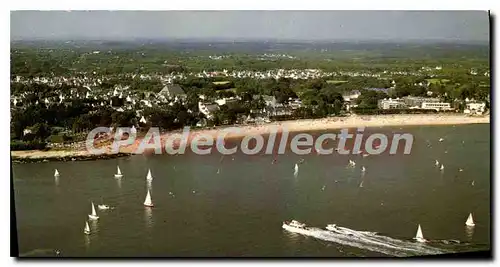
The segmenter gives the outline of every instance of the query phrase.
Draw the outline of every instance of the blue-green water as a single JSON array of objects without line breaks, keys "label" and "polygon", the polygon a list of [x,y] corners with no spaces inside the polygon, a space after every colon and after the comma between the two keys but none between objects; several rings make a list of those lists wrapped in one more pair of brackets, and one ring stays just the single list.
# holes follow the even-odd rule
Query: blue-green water
[{"label": "blue-green water", "polygon": [[[62,256],[329,256],[341,257],[372,256],[396,256],[364,245],[356,247],[333,242],[328,238],[317,238],[290,233],[281,228],[282,221],[295,219],[321,229],[331,222],[351,229],[377,232],[381,235],[412,242],[418,224],[421,224],[425,238],[432,241],[429,246],[456,252],[490,249],[490,124],[479,125],[390,128],[370,129],[379,133],[408,132],[414,134],[415,140],[411,154],[369,156],[353,155],[299,156],[291,153],[278,156],[275,164],[272,155],[247,156],[240,154],[222,157],[217,153],[205,156],[189,154],[180,156],[141,156],[100,161],[17,164],[13,167],[19,249],[23,256],[54,255],[53,250],[58,249]],[[115,208],[107,211],[98,210],[99,220],[90,224],[92,233],[88,236],[83,234],[83,227],[91,210],[90,201],[98,204],[105,203]],[[147,192],[146,174],[150,168],[154,177],[151,192],[155,208],[149,209],[142,206]],[[477,224],[472,230],[466,230],[465,221],[471,211]],[[113,177],[118,164],[125,176],[119,181]],[[303,157],[298,176],[293,176],[293,166]],[[437,159],[446,166],[442,173],[434,164]],[[356,168],[346,168],[349,159],[356,160]],[[443,244],[441,240],[459,240],[459,244]],[[61,174],[57,182],[53,174],[56,167]],[[366,173],[362,175],[360,167],[366,166]]]}]

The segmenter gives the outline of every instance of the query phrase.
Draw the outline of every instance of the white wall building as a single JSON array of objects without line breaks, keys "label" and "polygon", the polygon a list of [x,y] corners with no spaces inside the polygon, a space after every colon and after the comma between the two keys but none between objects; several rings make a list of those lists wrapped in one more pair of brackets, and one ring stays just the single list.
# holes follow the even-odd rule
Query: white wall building
[{"label": "white wall building", "polygon": [[447,110],[454,110],[451,107],[450,103],[436,102],[423,102],[422,105],[422,109],[434,109],[438,111]]},{"label": "white wall building", "polygon": [[205,115],[207,119],[211,119],[213,118],[213,114],[217,109],[218,111],[218,105],[216,104],[207,104],[200,101],[198,104],[199,111]]},{"label": "white wall building", "polygon": [[483,114],[485,111],[486,105],[483,101],[483,103],[467,103],[465,108],[464,111],[465,114]]},{"label": "white wall building", "polygon": [[381,109],[395,109],[406,108],[406,103],[405,105],[404,100],[397,98],[399,99],[382,99],[378,101],[378,107]]}]

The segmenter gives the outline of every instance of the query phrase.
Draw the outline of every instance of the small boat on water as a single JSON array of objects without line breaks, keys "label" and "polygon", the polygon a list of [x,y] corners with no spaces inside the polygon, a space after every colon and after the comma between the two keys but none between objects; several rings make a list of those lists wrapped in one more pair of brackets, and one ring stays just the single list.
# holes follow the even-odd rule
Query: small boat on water
[{"label": "small boat on water", "polygon": [[298,173],[299,169],[298,164],[295,164],[294,171],[294,172],[295,177]]},{"label": "small boat on water", "polygon": [[118,165],[117,167],[117,173],[113,176],[116,178],[122,178],[123,176],[119,167]]},{"label": "small boat on water", "polygon": [[291,232],[300,233],[304,234],[305,233],[309,233],[309,229],[305,226],[307,225],[294,220],[291,221],[287,221],[283,222],[282,227],[284,229]]},{"label": "small boat on water", "polygon": [[349,164],[347,164],[351,167],[354,167],[356,165],[355,161],[351,160],[349,160]]},{"label": "small boat on water", "polygon": [[475,185],[475,181],[473,180],[471,184],[473,187]]},{"label": "small boat on water", "polygon": [[442,138],[440,138],[439,141],[440,142],[444,141],[444,139]]},{"label": "small boat on water", "polygon": [[99,217],[96,212],[95,207],[93,202],[91,203],[92,207],[92,213],[89,215],[88,216],[90,220],[95,220],[99,219]]},{"label": "small boat on water", "polygon": [[86,221],[84,229],[84,233],[87,235],[91,234],[90,233],[90,228],[88,222]]},{"label": "small boat on water", "polygon": [[361,171],[364,172],[366,171],[366,169],[363,165]]},{"label": "small boat on water", "polygon": [[473,221],[472,213],[470,213],[468,218],[466,222],[466,226],[473,227],[475,226],[474,219]]},{"label": "small boat on water", "polygon": [[153,177],[149,168],[148,173],[146,179],[148,181],[152,181],[153,179]]},{"label": "small boat on water", "polygon": [[55,169],[54,177],[55,175],[55,177],[59,177],[60,175],[57,169]]},{"label": "small boat on water", "polygon": [[439,166],[439,161],[437,160],[435,160],[435,166]]},{"label": "small boat on water", "polygon": [[326,227],[327,230],[335,232],[338,232],[339,230],[336,224],[328,224]]},{"label": "small boat on water", "polygon": [[144,202],[144,206],[149,207],[153,207],[154,205],[152,201],[151,194],[150,196],[150,192],[148,189],[147,195]]},{"label": "small boat on water", "polygon": [[425,238],[424,238],[420,224],[419,223],[416,235],[414,238],[417,242],[426,242]]},{"label": "small boat on water", "polygon": [[444,170],[444,166],[445,165],[441,164],[440,170]]},{"label": "small boat on water", "polygon": [[101,210],[107,210],[112,208],[108,205],[102,204],[101,204],[99,206],[98,204],[98,209]]}]

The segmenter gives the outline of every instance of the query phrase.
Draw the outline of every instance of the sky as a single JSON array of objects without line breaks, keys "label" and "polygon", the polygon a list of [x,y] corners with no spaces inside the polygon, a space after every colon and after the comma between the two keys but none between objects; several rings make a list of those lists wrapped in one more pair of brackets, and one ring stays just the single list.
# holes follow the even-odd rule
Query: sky
[{"label": "sky", "polygon": [[104,40],[143,39],[187,39],[276,40],[344,41],[349,40],[429,40],[477,42],[489,41],[489,14],[485,11],[70,11],[11,11],[11,40],[30,40],[34,39],[57,40]]}]

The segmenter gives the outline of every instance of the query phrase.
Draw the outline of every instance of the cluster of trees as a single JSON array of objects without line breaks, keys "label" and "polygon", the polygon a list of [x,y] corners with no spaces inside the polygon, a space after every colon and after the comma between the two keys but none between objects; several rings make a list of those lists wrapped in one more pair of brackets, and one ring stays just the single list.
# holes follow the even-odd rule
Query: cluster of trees
[{"label": "cluster of trees", "polygon": [[[69,44],[16,44],[11,47],[11,73],[27,76],[35,76],[45,74],[64,75],[78,71],[108,75],[119,73],[180,73],[221,70],[266,70],[282,68],[289,69],[303,69],[316,68],[328,71],[367,71],[382,72],[388,70],[417,71],[423,64],[436,65],[455,65],[460,60],[460,70],[479,66],[479,71],[488,70],[489,50],[487,45],[483,46],[426,45],[402,44],[397,45],[391,44],[350,44],[346,46],[323,44],[318,45],[314,44],[279,44],[275,47],[271,44],[256,44],[249,48],[245,43],[215,45],[210,48],[207,44],[149,44],[145,46],[137,43],[105,45],[101,44],[96,46]],[[265,58],[261,55],[265,53],[289,54],[296,57],[290,58]],[[224,55],[216,60],[209,58],[209,55]],[[454,70],[453,66],[442,70],[449,73]]]},{"label": "cluster of trees", "polygon": [[[177,81],[187,93],[185,104],[164,105],[143,108],[137,103],[132,109],[119,112],[108,106],[119,107],[124,106],[124,99],[113,97],[110,103],[102,98],[94,99],[71,99],[59,104],[59,94],[70,95],[75,88],[84,94],[87,89],[81,86],[64,84],[56,85],[11,82],[11,95],[24,95],[23,103],[11,111],[11,139],[15,141],[12,145],[17,148],[42,147],[47,140],[63,142],[73,140],[68,131],[75,133],[84,132],[99,126],[127,126],[136,125],[147,128],[152,125],[168,130],[177,129],[187,125],[193,126],[205,117],[198,109],[199,96],[203,94],[208,101],[223,98],[240,97],[239,101],[230,105],[223,105],[215,114],[209,125],[232,124],[247,116],[253,116],[266,106],[262,96],[274,96],[277,103],[289,108],[292,100],[299,98],[304,106],[294,110],[292,115],[272,118],[277,120],[288,118],[314,118],[332,115],[341,115],[344,102],[342,95],[353,90],[361,90],[361,95],[357,100],[358,107],[352,110],[360,114],[385,114],[384,112],[403,112],[399,110],[377,111],[378,100],[389,97],[424,96],[430,91],[449,102],[458,99],[473,98],[479,100],[487,100],[490,93],[489,77],[482,75],[470,75],[470,68],[476,68],[478,72],[489,71],[488,58],[480,53],[472,54],[468,60],[450,56],[439,58],[405,59],[401,57],[376,57],[364,55],[354,59],[335,54],[335,60],[322,53],[298,51],[295,59],[282,58],[264,59],[255,54],[231,53],[218,60],[209,59],[212,52],[183,52],[159,48],[149,49],[128,47],[95,53],[90,49],[63,48],[39,49],[28,47],[12,47],[11,52],[11,80],[18,75],[28,78],[36,76],[65,76],[82,77],[92,75],[102,78],[102,83],[93,92],[109,93],[116,85],[128,86],[130,92],[138,94],[140,99],[144,99],[147,92],[158,93],[164,86],[160,79],[141,79],[140,74],[184,73],[221,70],[245,70],[266,71],[280,68],[287,69],[303,69],[318,68],[326,71],[377,72],[381,77],[353,76],[339,76],[306,80],[281,78],[277,79],[264,79],[221,77],[207,78],[190,77]],[[432,73],[415,75],[389,75],[391,71],[417,72],[424,66],[444,65],[438,76]],[[147,124],[138,123],[136,109],[141,109],[148,120]],[[369,90],[364,88],[391,88],[387,93]],[[56,102],[48,106],[43,102],[46,97]],[[409,111],[404,112],[425,112],[417,110]],[[105,102],[106,106],[100,106],[100,102]]]}]

